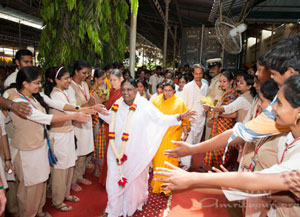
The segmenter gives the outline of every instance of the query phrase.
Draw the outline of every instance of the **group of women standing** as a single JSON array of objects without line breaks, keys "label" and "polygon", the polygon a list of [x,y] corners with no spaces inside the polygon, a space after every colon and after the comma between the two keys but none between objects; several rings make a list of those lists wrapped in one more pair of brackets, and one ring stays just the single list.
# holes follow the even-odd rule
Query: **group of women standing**
[{"label": "group of women standing", "polygon": [[[24,119],[10,112],[7,121],[11,119],[12,127],[6,127],[11,135],[11,148],[16,154],[11,155],[17,179],[17,191],[15,196],[9,190],[8,201],[16,197],[18,210],[16,214],[22,216],[52,216],[42,210],[46,200],[46,186],[49,181],[51,188],[52,206],[60,211],[68,211],[73,208],[63,201],[79,202],[81,200],[76,196],[70,194],[70,190],[81,192],[82,188],[78,183],[88,185],[92,182],[84,178],[85,170],[88,156],[94,151],[94,158],[102,162],[107,150],[106,130],[108,126],[101,122],[97,131],[93,133],[93,125],[91,117],[97,118],[96,110],[99,103],[105,103],[108,109],[121,95],[120,87],[122,79],[121,73],[116,69],[110,76],[110,81],[106,79],[107,75],[101,70],[95,70],[94,88],[90,89],[86,81],[87,77],[91,75],[92,67],[86,60],[75,61],[72,74],[64,67],[52,67],[47,70],[45,86],[41,95],[42,83],[42,74],[39,68],[30,66],[21,68],[17,76],[16,82],[5,92],[5,96],[16,102],[28,102],[32,109],[32,113]],[[107,89],[107,80],[112,88]],[[49,180],[50,169],[51,167],[51,175]]]}]

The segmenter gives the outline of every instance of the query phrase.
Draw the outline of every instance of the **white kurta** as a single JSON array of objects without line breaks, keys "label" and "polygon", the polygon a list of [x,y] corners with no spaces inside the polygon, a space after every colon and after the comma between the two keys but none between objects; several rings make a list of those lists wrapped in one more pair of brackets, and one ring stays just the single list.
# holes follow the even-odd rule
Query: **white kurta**
[{"label": "white kurta", "polygon": [[189,110],[193,110],[197,112],[197,114],[194,119],[194,120],[190,122],[191,126],[191,130],[188,137],[187,142],[189,142],[193,144],[199,143],[201,139],[204,127],[205,121],[205,111],[204,111],[202,102],[200,100],[201,96],[206,96],[208,92],[208,86],[204,83],[203,82],[201,88],[197,85],[195,81],[193,80],[184,86],[183,90],[183,94],[182,97],[186,105]]},{"label": "white kurta", "polygon": [[[75,162],[77,158],[77,154],[75,149],[74,130],[72,129],[71,131],[67,132],[54,132],[50,130],[49,136],[50,136],[51,145],[55,155],[56,156],[58,160],[56,164],[55,163],[54,168],[59,169],[66,169],[71,167],[75,165]],[[67,98],[66,99],[67,94],[64,90],[64,92],[57,91],[52,94],[52,98],[55,98],[55,100],[64,103],[68,103]]]},{"label": "white kurta", "polygon": [[[44,145],[37,149],[29,151],[23,151],[19,150],[21,159],[24,179],[24,185],[29,186],[37,184],[44,182],[48,179],[50,172],[50,168],[48,158],[48,148],[47,143],[45,138]],[[30,116],[27,116],[27,119],[41,124],[49,125],[51,121],[53,116],[44,113],[38,110],[31,105],[32,109],[32,112]],[[12,101],[17,102],[29,102],[21,98],[17,98]]]},{"label": "white kurta", "polygon": [[[208,88],[207,84],[202,82],[201,88],[197,85],[195,81],[193,80],[184,86],[183,91],[182,97],[186,105],[189,110],[193,110],[197,112],[197,114],[194,120],[190,121],[190,127],[191,129],[189,133],[188,137],[186,141],[187,142],[191,144],[196,144],[200,142],[203,133],[206,115],[201,101],[200,100],[201,96],[206,96],[208,92]],[[186,169],[190,168],[191,162],[191,157],[193,156],[186,156],[179,159],[181,160],[181,164],[184,165],[185,169]]]},{"label": "white kurta", "polygon": [[[108,170],[106,185],[106,190],[108,194],[108,204],[106,210],[109,217],[124,216],[132,216],[136,210],[141,208],[146,203],[148,194],[148,178],[149,166],[156,152],[167,129],[171,126],[181,124],[177,120],[177,115],[164,115],[151,103],[137,94],[137,108],[132,117],[129,129],[129,139],[126,145],[125,153],[128,157],[128,159],[122,166],[123,173],[128,180],[128,182],[125,187],[120,187],[118,183],[120,176],[119,166],[117,165],[115,156],[110,145],[109,145],[107,154]],[[115,117],[115,143],[118,150],[120,151],[121,147],[121,137],[126,125],[128,113],[129,113],[129,106],[123,102],[119,104],[119,109]],[[110,123],[110,115],[106,116],[99,114],[102,119],[108,123]]]},{"label": "white kurta", "polygon": [[[94,151],[93,131],[92,124],[92,120],[86,123],[84,123],[74,122],[74,130],[77,141],[77,146],[76,153],[77,151],[77,156],[83,156],[88,154]],[[67,89],[67,92],[69,97],[70,103],[71,104],[75,106],[78,106],[75,96],[75,91],[70,84],[68,91]],[[82,90],[83,89],[85,88],[81,86]]]}]

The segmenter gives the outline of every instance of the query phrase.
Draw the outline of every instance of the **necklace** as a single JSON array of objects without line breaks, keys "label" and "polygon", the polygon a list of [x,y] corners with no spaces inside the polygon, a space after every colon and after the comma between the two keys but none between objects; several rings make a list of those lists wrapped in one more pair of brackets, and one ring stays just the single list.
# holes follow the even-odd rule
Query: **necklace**
[{"label": "necklace", "polygon": [[123,187],[126,185],[127,181],[122,171],[122,166],[124,163],[128,158],[126,154],[125,153],[126,144],[129,138],[129,127],[133,113],[135,112],[137,107],[136,103],[135,103],[137,98],[135,98],[134,102],[129,107],[129,113],[128,115],[125,129],[122,135],[122,140],[121,151],[119,152],[116,147],[115,142],[115,117],[117,112],[119,108],[120,103],[124,102],[122,96],[120,99],[116,101],[116,103],[112,105],[111,110],[112,108],[111,121],[109,127],[109,135],[110,145],[116,158],[116,162],[120,169],[120,179],[118,182],[119,186]]}]

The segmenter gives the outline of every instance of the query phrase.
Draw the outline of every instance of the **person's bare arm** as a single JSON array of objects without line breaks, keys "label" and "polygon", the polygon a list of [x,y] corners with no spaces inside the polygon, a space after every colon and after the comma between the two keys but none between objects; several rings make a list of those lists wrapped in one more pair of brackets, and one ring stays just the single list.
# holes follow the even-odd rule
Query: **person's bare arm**
[{"label": "person's bare arm", "polygon": [[224,148],[226,145],[228,140],[232,133],[232,130],[228,130],[210,139],[195,145],[192,145],[182,141],[171,141],[175,144],[179,146],[174,149],[164,151],[164,154],[168,156],[169,157],[181,157],[189,155],[191,155],[199,153],[203,153],[216,149]]},{"label": "person's bare arm", "polygon": [[280,173],[274,174],[264,174],[248,172],[238,172],[216,173],[203,173],[187,172],[166,162],[164,163],[173,169],[163,168],[157,168],[155,174],[167,177],[165,178],[157,178],[157,180],[165,183],[163,188],[173,191],[206,187],[211,188],[211,187],[216,188],[224,187],[227,188],[234,188],[247,191],[266,191],[264,190],[279,191],[288,190],[288,186],[286,185],[281,177]]},{"label": "person's bare arm", "polygon": [[1,186],[0,193],[0,215],[2,215],[5,209],[6,204],[7,200],[5,194],[5,190],[3,188],[3,183],[0,177],[0,188]]},{"label": "person's bare arm", "polygon": [[5,159],[5,166],[6,166],[5,170],[8,172],[10,170],[12,170],[13,172],[14,169],[12,165],[11,159],[11,155],[8,143],[8,139],[7,135],[3,135],[5,136],[2,136],[1,140],[3,147]]}]

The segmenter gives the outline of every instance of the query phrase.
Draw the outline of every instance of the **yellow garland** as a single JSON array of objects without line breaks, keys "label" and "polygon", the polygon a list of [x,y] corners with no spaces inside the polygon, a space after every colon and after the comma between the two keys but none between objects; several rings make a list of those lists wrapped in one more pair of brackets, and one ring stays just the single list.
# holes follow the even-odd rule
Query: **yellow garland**
[{"label": "yellow garland", "polygon": [[[115,139],[110,139],[110,144],[112,148],[113,152],[119,163],[120,163],[125,151],[127,141],[122,141],[121,152],[119,153],[116,147],[115,143]],[[115,127],[115,117],[117,112],[112,111],[110,124],[109,127],[109,132],[116,132],[114,131]],[[128,116],[126,125],[124,133],[127,133],[128,135],[129,127],[134,110],[130,110]],[[114,103],[120,105],[124,100],[123,101],[123,97],[122,97],[118,100]],[[124,177],[121,165],[118,166],[120,166],[120,170],[121,178]],[[133,103],[134,104],[136,104],[137,97],[136,97]]]}]

